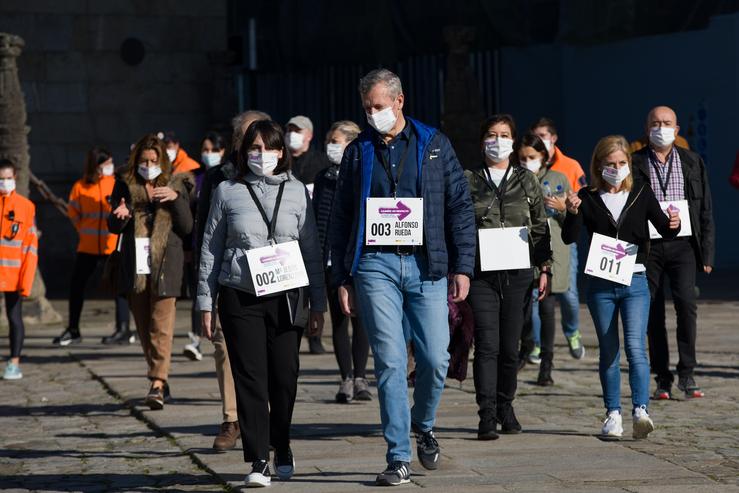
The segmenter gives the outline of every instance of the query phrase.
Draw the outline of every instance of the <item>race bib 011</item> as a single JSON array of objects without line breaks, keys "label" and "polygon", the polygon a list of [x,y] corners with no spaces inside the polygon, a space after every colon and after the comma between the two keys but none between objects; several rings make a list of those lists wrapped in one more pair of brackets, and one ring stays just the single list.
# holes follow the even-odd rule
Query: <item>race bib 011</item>
[{"label": "race bib 011", "polygon": [[585,274],[629,286],[631,283],[638,249],[637,245],[596,233],[594,233],[592,239],[585,267]]}]

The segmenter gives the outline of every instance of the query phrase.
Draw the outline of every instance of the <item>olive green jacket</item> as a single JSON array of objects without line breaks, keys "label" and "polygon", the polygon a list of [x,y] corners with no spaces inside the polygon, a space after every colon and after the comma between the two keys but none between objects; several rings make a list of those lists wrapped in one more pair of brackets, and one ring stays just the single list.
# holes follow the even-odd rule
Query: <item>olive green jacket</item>
[{"label": "olive green jacket", "polygon": [[[553,255],[551,289],[551,293],[563,293],[567,291],[569,287],[570,253],[570,247],[562,241],[561,231],[565,216],[565,211],[562,212],[554,211],[554,214],[548,217],[548,222],[551,238],[551,248]],[[544,187],[544,183],[547,182],[553,194],[557,195],[561,194],[566,195],[571,190],[571,186],[566,176],[559,172],[552,170],[551,167],[542,167],[537,174],[542,190]]]},{"label": "olive green jacket", "polygon": [[[551,266],[552,255],[550,245],[550,235],[539,182],[532,172],[519,166],[512,165],[506,182],[501,204],[496,195],[497,187],[488,181],[484,163],[475,168],[464,172],[468,181],[475,211],[477,228],[503,228],[503,218],[506,227],[515,227],[526,226],[528,230],[531,261],[534,267]],[[479,247],[478,247],[476,270],[479,274]],[[501,208],[505,217],[501,218]]]}]

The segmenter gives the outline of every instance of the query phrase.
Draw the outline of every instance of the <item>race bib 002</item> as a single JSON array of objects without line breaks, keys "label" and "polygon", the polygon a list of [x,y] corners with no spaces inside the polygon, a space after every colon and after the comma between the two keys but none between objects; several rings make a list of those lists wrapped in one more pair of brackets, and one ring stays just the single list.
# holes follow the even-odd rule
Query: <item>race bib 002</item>
[{"label": "race bib 002", "polygon": [[246,252],[247,260],[256,296],[264,296],[306,286],[310,283],[297,240],[289,242],[252,249]]}]

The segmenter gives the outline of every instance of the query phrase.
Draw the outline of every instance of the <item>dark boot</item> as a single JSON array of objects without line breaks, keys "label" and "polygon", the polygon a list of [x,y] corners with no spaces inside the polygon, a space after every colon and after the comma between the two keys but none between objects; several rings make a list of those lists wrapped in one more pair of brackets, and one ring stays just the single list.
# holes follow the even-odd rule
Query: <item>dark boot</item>
[{"label": "dark boot", "polygon": [[478,440],[494,440],[500,438],[496,430],[497,424],[496,412],[491,409],[481,409],[478,413],[480,417],[478,428]]},{"label": "dark boot", "polygon": [[319,336],[309,336],[308,338],[309,346],[309,350],[310,354],[318,355],[327,353],[322,344],[321,337]]},{"label": "dark boot", "polygon": [[120,345],[131,344],[135,342],[135,335],[130,329],[129,322],[123,322],[118,324],[115,331],[112,335],[108,336],[102,338],[102,343],[108,345],[118,344]]},{"label": "dark boot", "polygon": [[512,405],[508,403],[498,408],[498,419],[501,424],[501,434],[516,434],[521,432],[522,428],[515,415]]},{"label": "dark boot", "polygon": [[539,373],[536,384],[540,386],[552,386],[554,382],[551,376],[553,366],[552,359],[552,354],[542,353],[541,363]]}]

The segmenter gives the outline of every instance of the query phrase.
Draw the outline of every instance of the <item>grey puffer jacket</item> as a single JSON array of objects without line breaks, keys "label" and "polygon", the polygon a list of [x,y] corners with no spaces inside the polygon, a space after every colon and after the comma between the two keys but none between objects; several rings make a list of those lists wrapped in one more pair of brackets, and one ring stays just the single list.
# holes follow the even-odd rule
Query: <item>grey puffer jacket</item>
[{"label": "grey puffer jacket", "polygon": [[200,256],[196,308],[202,311],[214,311],[219,284],[255,294],[246,254],[248,250],[269,245],[267,227],[244,182],[251,184],[268,218],[272,217],[280,184],[286,182],[275,228],[275,243],[298,241],[309,278],[308,294],[312,311],[324,312],[326,308],[325,284],[321,250],[318,239],[313,209],[305,186],[289,172],[267,177],[258,177],[250,172],[244,178],[221,182],[214,192],[207,220],[205,224]]}]

